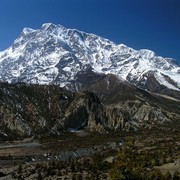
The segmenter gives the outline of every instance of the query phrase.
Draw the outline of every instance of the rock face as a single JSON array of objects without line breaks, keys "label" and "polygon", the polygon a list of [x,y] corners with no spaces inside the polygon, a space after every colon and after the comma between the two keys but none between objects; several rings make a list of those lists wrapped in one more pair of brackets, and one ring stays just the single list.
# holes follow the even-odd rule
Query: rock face
[{"label": "rock face", "polygon": [[[0,134],[1,139],[11,139],[21,137],[38,136],[43,137],[55,135],[59,135],[68,130],[77,130],[86,128],[91,131],[105,132],[109,130],[136,130],[140,128],[163,128],[168,122],[173,126],[178,123],[180,116],[180,102],[157,96],[151,94],[119,81],[112,74],[105,77],[103,76],[98,82],[94,82],[89,89],[92,89],[98,92],[99,85],[101,85],[101,96],[100,98],[93,92],[85,90],[81,93],[75,93],[53,85],[36,85],[22,84],[20,83],[16,84],[0,83]],[[108,87],[104,86],[105,83],[114,84],[108,92]],[[127,99],[127,94],[130,94]],[[103,94],[103,89],[105,93]]]},{"label": "rock face", "polygon": [[91,69],[94,74],[113,74],[141,88],[152,92],[161,93],[180,98],[180,82],[179,78],[180,68],[173,59],[157,56],[154,52],[146,49],[139,50],[135,50],[122,44],[118,45],[108,40],[98,36],[73,29],[68,29],[59,25],[47,23],[42,25],[40,29],[35,30],[27,28],[24,28],[19,38],[15,40],[13,45],[6,50],[0,53],[0,81],[17,82],[22,82],[40,84],[57,84],[62,87],[67,86],[71,86],[75,83],[77,79],[83,78],[81,75],[82,72]]},{"label": "rock face", "polygon": [[65,126],[74,129],[81,129],[85,127],[87,127],[91,130],[95,130],[97,131],[102,130],[102,127],[107,127],[107,119],[104,113],[104,108],[96,94],[95,94],[91,92],[85,91],[82,93],[77,95],[77,96],[74,100],[70,105],[67,110],[65,114]]},{"label": "rock face", "polygon": [[[132,85],[127,82],[119,80],[116,76],[109,74],[110,75],[99,74],[99,76],[95,75],[92,73],[83,73],[83,77],[84,81],[89,83],[78,83],[78,87],[80,87],[83,89],[88,89],[96,93],[102,102],[106,107],[106,116],[108,120],[108,127],[119,129],[123,129],[127,130],[132,129],[138,129],[143,127],[150,128],[158,125],[159,127],[163,124],[167,122],[172,122],[176,121],[177,122],[179,118],[180,102],[179,100],[172,101],[169,99],[170,97],[163,98],[158,94],[154,94],[143,90],[136,87],[136,86]],[[91,78],[88,77],[91,76]]]},{"label": "rock face", "polygon": [[76,94],[67,90],[52,85],[50,86],[20,84],[16,84],[12,85],[5,83],[0,83],[0,127],[1,129],[0,134],[4,137],[12,137],[16,134],[16,137],[37,136],[61,135],[64,131],[72,129],[76,130],[80,129],[87,128],[92,131],[98,131],[102,132],[107,125],[107,119],[104,113],[104,107],[97,96],[93,92],[86,91]]}]

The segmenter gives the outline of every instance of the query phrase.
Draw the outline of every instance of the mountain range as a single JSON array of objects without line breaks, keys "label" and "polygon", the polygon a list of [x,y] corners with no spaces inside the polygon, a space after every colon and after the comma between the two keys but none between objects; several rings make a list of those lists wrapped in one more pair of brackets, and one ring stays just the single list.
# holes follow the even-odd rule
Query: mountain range
[{"label": "mountain range", "polygon": [[40,84],[57,84],[61,87],[67,86],[75,91],[76,87],[72,86],[76,81],[81,72],[91,68],[92,71],[98,74],[111,74],[115,75],[120,79],[125,80],[140,88],[156,93],[164,94],[178,98],[180,98],[179,90],[180,92],[180,68],[172,58],[165,58],[156,55],[153,51],[145,49],[135,50],[123,44],[118,45],[111,41],[96,35],[79,31],[75,29],[68,29],[60,25],[56,25],[49,23],[45,23],[41,28],[36,30],[28,28],[24,28],[20,35],[9,48],[2,52],[0,52],[0,81],[7,81],[11,83],[22,82]]},{"label": "mountain range", "polygon": [[2,139],[18,137],[58,135],[68,130],[72,130],[87,129],[91,131],[107,132],[109,130],[136,130],[144,128],[178,128],[180,116],[180,68],[173,59],[158,56],[152,51],[145,49],[139,50],[135,50],[123,44],[118,45],[111,41],[96,35],[79,31],[75,29],[68,29],[60,25],[56,25],[49,23],[45,23],[41,28],[36,30],[28,28],[24,28],[20,35],[9,48],[0,53],[0,133]]}]

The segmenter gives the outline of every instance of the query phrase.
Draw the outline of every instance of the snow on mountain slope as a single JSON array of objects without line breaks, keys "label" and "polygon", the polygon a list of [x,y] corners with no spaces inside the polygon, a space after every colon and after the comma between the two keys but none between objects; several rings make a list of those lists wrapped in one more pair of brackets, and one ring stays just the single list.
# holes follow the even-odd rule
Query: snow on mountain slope
[{"label": "snow on mountain slope", "polygon": [[147,84],[151,81],[148,80],[153,77],[154,81],[158,84],[162,85],[171,90],[180,91],[180,67],[176,65],[173,59],[157,56],[154,52],[146,49],[136,50],[130,48],[123,44],[118,45],[108,40],[93,34],[86,33],[75,29],[67,29],[60,25],[55,25],[50,23],[46,23],[39,29],[35,30],[28,28],[24,28],[19,38],[15,40],[13,45],[6,50],[0,53],[0,80],[14,83],[19,81],[23,82],[45,84],[50,84],[55,83],[64,86],[69,84],[73,81],[75,81],[75,75],[80,71],[84,70],[88,67],[92,67],[94,72],[107,74],[112,73],[136,85],[145,89],[151,90]]}]

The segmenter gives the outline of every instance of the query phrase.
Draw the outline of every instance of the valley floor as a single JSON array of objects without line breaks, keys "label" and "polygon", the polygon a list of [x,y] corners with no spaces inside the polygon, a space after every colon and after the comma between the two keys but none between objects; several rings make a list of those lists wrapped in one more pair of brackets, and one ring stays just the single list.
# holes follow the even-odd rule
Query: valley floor
[{"label": "valley floor", "polygon": [[139,168],[130,175],[135,177],[138,171],[143,172],[138,176],[145,177],[149,177],[151,179],[156,176],[160,176],[165,177],[169,175],[171,180],[174,176],[179,178],[180,168],[180,131],[155,131],[150,130],[134,132],[111,132],[104,134],[100,134],[96,132],[90,132],[83,130],[84,131],[73,132],[65,134],[58,138],[43,138],[36,140],[32,138],[28,139],[10,142],[4,142],[0,144],[0,179],[79,179],[121,179],[122,175],[127,178],[122,170],[125,167],[127,171],[132,169],[134,163],[134,166]]}]

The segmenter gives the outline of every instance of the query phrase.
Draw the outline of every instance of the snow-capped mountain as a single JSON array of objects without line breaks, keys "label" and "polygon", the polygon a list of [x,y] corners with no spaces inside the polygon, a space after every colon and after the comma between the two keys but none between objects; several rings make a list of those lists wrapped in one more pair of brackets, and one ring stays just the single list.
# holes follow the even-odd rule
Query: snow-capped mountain
[{"label": "snow-capped mountain", "polygon": [[180,66],[177,65],[173,59],[157,56],[154,52],[146,49],[136,50],[123,44],[118,45],[111,41],[96,35],[79,31],[75,29],[68,29],[60,25],[56,25],[49,23],[45,23],[41,28],[36,30],[25,27],[19,37],[14,42],[14,44],[4,51],[0,53],[0,80],[14,83],[19,81],[28,83],[51,84],[55,83],[60,85],[62,87],[70,84],[74,81],[76,81],[77,73],[85,70],[90,67],[94,72],[99,73],[112,74],[116,75],[121,79],[129,81],[139,87],[155,92],[162,92],[166,94],[167,90],[180,92]]}]

